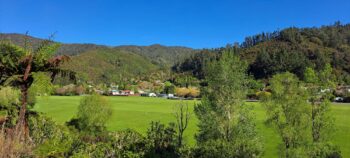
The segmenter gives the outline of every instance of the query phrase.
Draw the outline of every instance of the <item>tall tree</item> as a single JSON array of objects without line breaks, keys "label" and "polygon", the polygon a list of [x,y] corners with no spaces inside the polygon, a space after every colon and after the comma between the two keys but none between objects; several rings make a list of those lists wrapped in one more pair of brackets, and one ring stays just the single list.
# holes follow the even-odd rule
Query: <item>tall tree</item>
[{"label": "tall tree", "polygon": [[66,75],[70,75],[71,78],[74,78],[74,73],[70,71],[66,70],[60,69],[59,65],[65,61],[69,60],[69,56],[54,56],[55,52],[60,45],[49,40],[44,40],[37,48],[33,48],[26,44],[23,48],[12,44],[7,42],[0,42],[0,68],[1,72],[0,77],[0,84],[8,85],[12,85],[20,88],[21,92],[21,105],[19,115],[19,119],[16,126],[16,134],[22,134],[27,135],[28,133],[26,126],[26,121],[25,117],[26,113],[28,97],[28,91],[34,80],[32,75],[37,72],[50,72],[52,75],[52,81],[56,75],[60,73]]},{"label": "tall tree", "polygon": [[311,105],[312,113],[311,111],[312,129],[312,134],[313,152],[311,152],[311,157],[327,157],[338,153],[336,145],[332,145],[331,141],[332,135],[335,131],[334,118],[331,114],[330,99],[332,95],[332,89],[336,88],[333,81],[332,70],[330,64],[326,64],[323,70],[317,73],[311,68],[306,68],[304,76],[304,80],[306,84],[309,95],[309,100]]},{"label": "tall tree", "polygon": [[265,99],[263,103],[266,109],[267,117],[267,122],[273,125],[274,128],[276,129],[282,140],[283,144],[280,149],[281,157],[291,157],[302,156],[306,157],[307,152],[305,152],[308,144],[310,132],[309,133],[311,119],[310,118],[311,109],[307,101],[307,94],[305,90],[301,85],[296,76],[292,74],[287,72],[288,73],[278,74],[273,77],[270,82],[271,86],[270,87],[272,91],[272,95]]},{"label": "tall tree", "polygon": [[247,92],[247,74],[246,76],[247,64],[241,60],[233,50],[227,50],[222,55],[219,61],[214,61],[208,66],[207,77],[208,86],[204,93],[204,96],[201,103],[195,107],[195,112],[199,120],[199,132],[196,137],[197,141],[200,146],[199,152],[207,156],[222,157],[226,155],[230,155],[230,157],[258,157],[262,155],[261,145],[256,129],[253,117],[251,115],[251,111],[248,105],[244,104],[244,100]]}]

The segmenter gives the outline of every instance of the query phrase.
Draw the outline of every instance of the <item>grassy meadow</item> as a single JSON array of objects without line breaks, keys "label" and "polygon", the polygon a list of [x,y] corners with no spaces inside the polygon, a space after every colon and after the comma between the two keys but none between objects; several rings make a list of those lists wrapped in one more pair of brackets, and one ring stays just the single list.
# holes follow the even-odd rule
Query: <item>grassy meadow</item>
[{"label": "grassy meadow", "polygon": [[[151,121],[160,121],[163,123],[171,122],[171,121],[175,122],[175,118],[173,114],[174,108],[179,101],[175,100],[170,100],[159,98],[135,97],[107,97],[112,105],[113,113],[112,117],[108,123],[108,130],[115,131],[115,130],[132,129],[136,130],[142,133],[146,133],[148,127]],[[51,117],[57,122],[62,124],[71,119],[75,115],[79,103],[80,97],[76,96],[71,97],[61,96],[51,96],[49,97],[39,97],[37,103],[34,108],[34,110],[45,113],[47,116]],[[340,146],[343,157],[350,157],[350,123],[348,122],[350,119],[350,104],[334,104],[332,107],[332,111],[336,119],[337,132],[335,134],[335,143]],[[277,148],[279,143],[278,135],[274,132],[275,131],[264,124],[265,116],[265,112],[259,103],[247,103],[253,105],[256,116],[257,124],[259,132],[262,134],[262,138],[265,144],[265,157],[277,157],[278,152]],[[195,144],[194,135],[197,129],[197,120],[193,112],[192,115],[189,126],[185,133],[185,137],[189,144],[193,145]],[[187,101],[192,111],[195,103],[199,101]]]}]

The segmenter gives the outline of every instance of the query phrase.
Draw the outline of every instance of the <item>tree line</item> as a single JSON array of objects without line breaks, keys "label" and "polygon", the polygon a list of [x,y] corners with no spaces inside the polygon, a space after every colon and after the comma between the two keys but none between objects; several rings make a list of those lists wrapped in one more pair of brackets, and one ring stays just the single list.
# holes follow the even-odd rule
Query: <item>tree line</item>
[{"label": "tree line", "polygon": [[292,27],[270,33],[263,33],[249,37],[241,44],[228,45],[224,47],[216,49],[203,50],[194,54],[192,57],[178,63],[173,66],[173,70],[176,72],[191,74],[202,80],[205,76],[205,62],[212,60],[217,60],[226,49],[236,49],[240,57],[248,62],[248,73],[256,79],[270,79],[273,75],[287,71],[297,75],[298,79],[304,79],[303,75],[306,68],[310,67],[319,71],[324,68],[327,63],[331,64],[333,71],[333,75],[336,76],[336,83],[342,85],[350,85],[350,79],[350,24],[343,24],[337,22],[332,25],[319,27],[305,28],[300,28]]}]

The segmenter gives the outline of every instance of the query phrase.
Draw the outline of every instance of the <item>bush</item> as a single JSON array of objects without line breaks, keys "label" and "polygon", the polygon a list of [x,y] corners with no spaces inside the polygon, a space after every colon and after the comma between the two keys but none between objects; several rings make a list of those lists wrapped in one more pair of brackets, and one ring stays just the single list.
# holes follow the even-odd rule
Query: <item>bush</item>
[{"label": "bush", "polygon": [[66,96],[72,96],[76,94],[75,85],[71,84],[69,85],[67,85],[60,88],[56,88],[55,90],[55,94],[57,95]]},{"label": "bush", "polygon": [[187,88],[186,87],[182,87],[180,88],[175,88],[175,92],[177,96],[184,97],[194,97],[194,98],[199,96],[200,95],[200,91],[199,89],[195,87],[191,87]]},{"label": "bush", "polygon": [[78,112],[76,117],[66,124],[71,125],[78,129],[78,130],[83,131],[90,133],[96,133],[104,131],[106,127],[105,126],[106,123],[110,117],[112,113],[111,106],[105,97],[100,96],[100,95],[95,94],[90,96],[86,96],[82,99],[78,108]]},{"label": "bush", "polygon": [[85,93],[86,89],[81,85],[77,86],[75,88],[75,94],[77,95],[81,95]]},{"label": "bush", "polygon": [[189,90],[189,94],[188,95],[195,98],[199,96],[200,94],[200,90],[198,88],[194,87],[189,87],[188,90]]},{"label": "bush", "polygon": [[148,130],[147,134],[147,138],[150,144],[150,148],[146,154],[145,157],[167,157],[171,158],[175,157],[179,157],[179,155],[177,151],[176,132],[175,125],[174,123],[170,123],[168,127],[167,127],[159,122],[153,122],[152,121],[151,126]]},{"label": "bush", "polygon": [[58,125],[52,120],[44,116],[34,113],[32,113],[29,118],[29,122],[30,136],[33,144],[35,144],[34,153],[39,157],[65,157],[69,151],[71,147],[75,137],[69,131],[65,126]]},{"label": "bush", "polygon": [[320,158],[318,157],[325,158],[341,158],[341,152],[339,148],[337,146],[330,143],[315,143],[311,148],[310,150],[309,157],[316,158]]},{"label": "bush", "polygon": [[137,132],[132,130],[127,130],[123,131],[111,133],[112,139],[112,144],[115,148],[116,155],[118,155],[122,157],[143,157],[149,146],[147,139]]},{"label": "bush", "polygon": [[262,99],[267,98],[271,96],[271,93],[266,91],[258,91],[260,92],[256,92],[256,96],[260,99]]}]

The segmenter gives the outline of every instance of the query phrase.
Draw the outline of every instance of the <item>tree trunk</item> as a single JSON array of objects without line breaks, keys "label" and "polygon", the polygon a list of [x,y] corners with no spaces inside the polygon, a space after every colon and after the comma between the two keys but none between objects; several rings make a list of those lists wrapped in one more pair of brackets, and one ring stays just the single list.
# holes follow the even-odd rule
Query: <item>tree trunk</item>
[{"label": "tree trunk", "polygon": [[21,98],[22,96],[21,104],[22,102],[19,114],[19,119],[16,125],[16,133],[19,138],[21,138],[21,136],[24,136],[24,139],[26,135],[29,134],[29,131],[24,131],[27,129],[26,126],[26,118],[25,118],[27,103],[28,97],[28,93],[29,85],[28,78],[30,74],[32,66],[33,56],[33,54],[30,54],[28,57],[27,65],[25,71],[23,75],[23,80],[20,87],[21,89]]},{"label": "tree trunk", "polygon": [[19,114],[19,118],[18,121],[16,125],[16,134],[19,136],[25,135],[26,131],[24,131],[25,127],[25,117],[27,104],[28,96],[28,87],[26,83],[23,83],[21,86],[21,106]]}]

